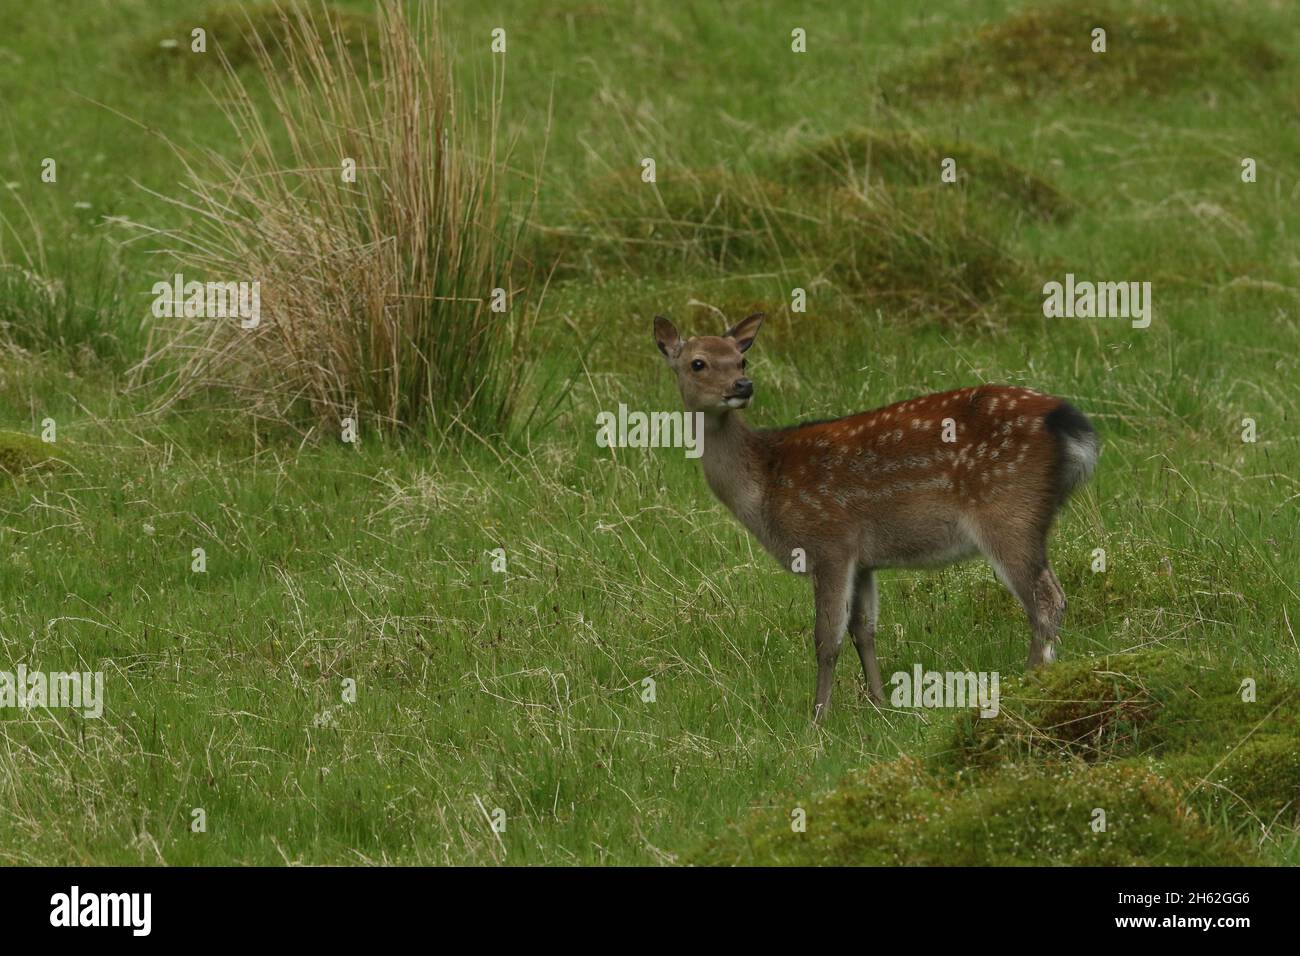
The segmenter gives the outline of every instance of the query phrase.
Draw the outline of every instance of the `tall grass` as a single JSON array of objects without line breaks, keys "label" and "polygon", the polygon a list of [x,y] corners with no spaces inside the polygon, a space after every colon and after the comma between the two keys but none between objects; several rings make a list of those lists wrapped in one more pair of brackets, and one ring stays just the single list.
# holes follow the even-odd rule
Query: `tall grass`
[{"label": "tall grass", "polygon": [[[190,279],[261,282],[261,325],[249,330],[233,319],[179,319],[162,326],[145,365],[172,377],[172,399],[213,387],[230,391],[251,414],[290,424],[317,423],[333,431],[341,417],[357,414],[382,428],[457,424],[481,434],[501,432],[510,418],[523,378],[518,372],[521,342],[533,312],[512,301],[505,314],[490,310],[494,288],[514,299],[510,281],[521,219],[509,216],[497,136],[499,89],[476,105],[462,101],[454,84],[435,9],[421,0],[407,16],[396,1],[380,4],[377,58],[339,55],[345,38],[338,22],[296,5],[281,8],[282,28],[263,38],[248,22],[253,67],[249,79],[228,64],[218,99],[238,143],[233,157],[215,149],[186,157],[188,199],[170,201],[193,216],[184,227],[168,230],[179,269]],[[356,161],[355,183],[343,174],[348,160]]]},{"label": "tall grass", "polygon": [[31,352],[58,352],[66,356],[93,356],[107,360],[131,354],[134,330],[124,319],[126,307],[122,297],[121,276],[101,243],[91,250],[86,260],[77,264],[58,262],[55,268],[34,269],[15,263],[0,262],[0,342]]},{"label": "tall grass", "polygon": [[49,224],[12,188],[9,197],[19,214],[17,222],[0,209],[0,345],[32,352],[58,352],[66,358],[120,359],[126,355],[138,357],[139,329],[126,320],[122,264],[114,249],[101,236],[90,240],[61,234],[58,245],[48,248],[45,232]]}]

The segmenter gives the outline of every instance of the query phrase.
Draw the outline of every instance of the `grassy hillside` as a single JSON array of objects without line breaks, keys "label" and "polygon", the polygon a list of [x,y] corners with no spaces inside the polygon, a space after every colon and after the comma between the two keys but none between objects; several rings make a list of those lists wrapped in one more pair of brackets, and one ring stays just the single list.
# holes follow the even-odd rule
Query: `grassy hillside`
[{"label": "grassy hillside", "polygon": [[[1289,3],[1249,2],[1052,5],[1038,2],[844,3],[683,5],[607,2],[445,4],[447,37],[467,102],[499,83],[512,209],[532,205],[518,300],[536,319],[518,360],[528,388],[505,435],[470,435],[445,420],[395,438],[364,419],[355,446],[317,424],[259,420],[235,394],[202,394],[168,405],[163,383],[135,369],[156,336],[150,288],[176,271],[165,242],[120,221],[185,232],[184,163],[163,136],[190,151],[235,149],[213,97],[221,72],[184,52],[193,23],[230,37],[231,4],[0,0],[0,669],[103,670],[105,715],[0,709],[0,863],[735,863],[752,827],[788,826],[790,800],[823,793],[881,835],[904,800],[938,808],[952,826],[840,846],[827,862],[946,862],[932,850],[979,819],[962,787],[999,806],[1009,838],[972,862],[1077,862],[1078,843],[1006,824],[1022,799],[1038,813],[1106,798],[1147,821],[1141,838],[1097,862],[1296,862],[1295,802],[1244,817],[1201,797],[1220,792],[1219,736],[1087,759],[1021,751],[998,767],[993,724],[970,729],[960,760],[934,763],[935,741],[957,733],[951,713],[871,706],[850,653],[840,663],[831,718],[812,727],[812,601],[807,583],[776,566],[723,510],[681,450],[597,447],[597,412],[679,405],[650,333],[656,312],[704,334],[759,308],[770,316],[749,358],[758,426],[833,416],[985,380],[1022,384],[1067,397],[1095,421],[1105,448],[1095,480],[1073,500],[1053,538],[1053,564],[1070,601],[1061,641],[1062,682],[1129,650],[1168,654],[1173,701],[1211,694],[1206,673],[1294,688],[1300,674],[1297,636],[1300,221],[1300,45]],[[914,667],[1021,675],[1029,637],[1022,613],[982,562],[938,571],[882,574],[879,650],[885,675]],[[1043,318],[1041,286],[1069,272],[1084,280],[1151,281],[1156,313],[1146,330],[1120,320]],[[1238,771],[1262,791],[1296,782],[1278,710],[1259,729],[1279,750]],[[360,44],[374,27],[372,4],[340,2]],[[1107,27],[1108,53],[1077,55],[1091,20]],[[31,442],[54,420],[56,462]],[[489,50],[494,27],[508,30],[504,58]],[[944,157],[957,159],[957,183],[939,181]],[[41,182],[43,158],[57,159],[57,183]],[[640,181],[643,158],[656,159],[657,183]],[[794,28],[807,30],[807,53],[790,51]],[[262,108],[255,67],[238,62]],[[1257,182],[1241,181],[1245,157],[1257,160]],[[793,288],[807,291],[807,311],[791,311]]]}]

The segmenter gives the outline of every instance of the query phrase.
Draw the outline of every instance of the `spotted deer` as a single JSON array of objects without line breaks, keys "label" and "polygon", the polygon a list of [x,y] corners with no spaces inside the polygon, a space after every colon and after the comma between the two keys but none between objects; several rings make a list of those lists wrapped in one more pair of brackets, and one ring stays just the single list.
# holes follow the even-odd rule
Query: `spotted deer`
[{"label": "spotted deer", "polygon": [[883,703],[883,687],[875,650],[878,598],[875,571],[885,568],[936,567],[982,554],[1027,613],[1032,633],[1028,667],[1050,664],[1067,600],[1048,562],[1047,536],[1068,495],[1091,475],[1099,455],[1099,441],[1088,419],[1064,400],[1015,386],[983,385],[923,396],[847,417],[770,430],[753,430],[740,413],[755,394],[744,359],[762,324],[762,313],[749,316],[723,334],[683,339],[668,318],[655,317],[655,339],[674,374],[687,411],[704,413],[702,468],[712,492],[780,563],[793,570],[793,556],[802,553],[812,582],[816,607],[814,639],[818,667],[813,716],[818,721],[828,712],[833,672],[846,629],[853,636],[871,700]]}]

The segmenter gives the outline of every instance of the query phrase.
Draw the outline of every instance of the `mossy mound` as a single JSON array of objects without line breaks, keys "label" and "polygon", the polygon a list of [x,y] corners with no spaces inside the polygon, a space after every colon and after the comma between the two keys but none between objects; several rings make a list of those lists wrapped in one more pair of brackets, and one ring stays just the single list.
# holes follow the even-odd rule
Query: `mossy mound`
[{"label": "mossy mound", "polygon": [[0,472],[12,476],[19,476],[29,471],[49,467],[59,461],[52,444],[44,442],[38,437],[19,432],[3,430],[0,434]]},{"label": "mossy mound", "polygon": [[1168,653],[1127,654],[1112,666],[1111,658],[1068,662],[1005,684],[998,717],[988,719],[964,713],[957,716],[948,759],[953,767],[983,766],[1029,759],[1077,758],[1092,762],[1142,753],[1143,744],[1138,741],[1160,711],[1161,700],[1193,674],[1191,664],[1181,663],[1175,677]]},{"label": "mossy mound", "polygon": [[641,182],[635,173],[597,180],[584,192],[574,224],[545,232],[529,255],[545,272],[554,267],[556,278],[600,276],[604,272],[670,275],[683,271],[796,270],[802,275],[826,281],[868,305],[939,318],[963,318],[983,311],[1022,277],[1024,270],[999,238],[1001,231],[971,203],[954,204],[936,191],[917,190],[900,201],[889,195],[796,182],[789,188],[753,175],[718,168],[679,172],[654,184]]},{"label": "mossy mound", "polygon": [[[994,152],[972,145],[931,140],[915,133],[899,131],[873,131],[858,129],[823,139],[797,150],[779,162],[787,180],[810,186],[827,184],[869,190],[878,184],[887,188],[925,188],[941,193],[968,193],[975,198],[988,198],[1046,220],[1065,220],[1074,206],[1054,185],[1010,162]],[[945,183],[940,180],[941,166],[945,159],[955,160],[956,183]]]},{"label": "mossy mound", "polygon": [[[199,69],[221,67],[218,49],[236,69],[257,61],[259,40],[273,60],[280,60],[301,43],[302,28],[294,5],[271,2],[214,4],[195,16],[175,23],[144,41],[137,54],[146,62],[165,68]],[[350,56],[357,55],[369,45],[373,50],[378,37],[377,22],[373,16],[312,2],[301,7],[307,19],[308,28],[320,36],[328,54],[336,53],[333,35],[337,32],[342,51]],[[192,30],[202,27],[207,33],[206,53],[193,53],[191,47]]]},{"label": "mossy mound", "polygon": [[[924,99],[948,101],[982,97],[1024,98],[1055,92],[1105,98],[1166,93],[1179,85],[1206,79],[1256,75],[1278,68],[1282,59],[1272,45],[1201,9],[1193,17],[1180,9],[1140,3],[1119,8],[1108,3],[1064,3],[1049,7],[1025,9],[1007,19],[980,29],[971,37],[901,70],[883,84],[887,95],[904,100]],[[1106,53],[1093,53],[1093,29],[1106,30]]]},{"label": "mossy mound", "polygon": [[[1004,684],[999,715],[991,719],[973,719],[965,713],[957,719],[953,751],[963,764],[982,764],[1036,758],[1074,756],[1090,761],[1177,752],[1212,741],[1238,740],[1268,713],[1273,712],[1269,722],[1296,732],[1300,701],[1295,686],[1267,679],[1248,668],[1236,674],[1168,650],[1105,656],[1064,663]],[[1256,701],[1242,701],[1242,680],[1256,679]]]},{"label": "mossy mound", "polygon": [[[1223,808],[1236,819],[1300,820],[1300,686],[1250,668],[1234,671],[1212,666],[1169,651],[1108,656],[1059,666],[1017,682],[1003,691],[1000,715],[987,721],[964,714],[957,719],[946,760],[950,766],[987,766],[1031,760],[1148,761],[1172,780]],[[1243,700],[1246,680],[1254,681],[1254,700]]]},{"label": "mossy mound", "polygon": [[[1173,651],[1151,651],[1066,663],[1004,684],[997,717],[981,719],[971,710],[939,724],[925,760],[906,758],[872,768],[807,804],[807,832],[793,834],[786,814],[768,811],[729,831],[698,854],[698,863],[900,864],[1235,865],[1261,861],[1246,838],[1300,827],[1300,686],[1261,669],[1220,667]],[[1105,810],[1106,832],[1092,830],[1094,809]]]},{"label": "mossy mound", "polygon": [[1026,283],[1026,270],[1003,238],[1004,228],[969,204],[955,205],[933,192],[914,192],[901,199],[838,189],[829,196],[822,220],[810,233],[811,247],[821,252],[824,273],[836,286],[863,299],[866,304],[925,315],[929,319],[957,320],[980,315],[1003,296],[1022,298],[1035,292]]},{"label": "mossy mound", "polygon": [[[1136,767],[1074,768],[1050,773],[1039,767],[1017,766],[1000,773],[969,778],[935,773],[913,759],[890,762],[850,778],[832,792],[806,804],[806,830],[794,833],[789,809],[770,809],[711,845],[691,861],[702,865],[941,865],[964,866],[1037,865],[1115,866],[1124,865],[1243,865],[1252,862],[1250,850],[1239,841],[1204,824],[1166,780]],[[1104,811],[1105,830],[1096,830],[1097,810]]]}]

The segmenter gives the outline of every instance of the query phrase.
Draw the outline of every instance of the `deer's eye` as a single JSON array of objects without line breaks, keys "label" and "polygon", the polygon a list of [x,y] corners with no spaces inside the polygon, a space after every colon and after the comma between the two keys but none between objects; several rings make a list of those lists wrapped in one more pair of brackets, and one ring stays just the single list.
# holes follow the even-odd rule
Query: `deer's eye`
[{"label": "deer's eye", "polygon": [[696,371],[701,371],[706,367],[706,363],[702,359],[697,359],[691,362],[691,368]]},{"label": "deer's eye", "polygon": [[741,369],[744,370],[747,368],[747,360],[743,358],[740,364]]}]

